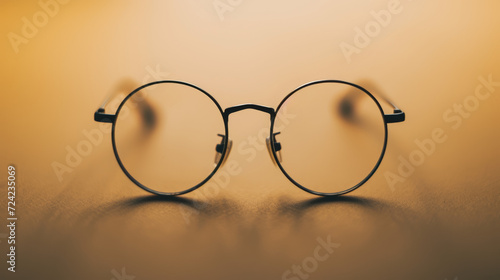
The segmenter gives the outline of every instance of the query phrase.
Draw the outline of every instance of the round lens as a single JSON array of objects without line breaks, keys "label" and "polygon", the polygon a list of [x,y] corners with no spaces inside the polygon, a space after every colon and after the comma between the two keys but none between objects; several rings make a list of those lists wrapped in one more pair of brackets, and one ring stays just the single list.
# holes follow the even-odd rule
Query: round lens
[{"label": "round lens", "polygon": [[184,83],[171,81],[165,81],[151,84],[137,90],[126,99],[120,106],[117,113],[117,119],[113,128],[113,139],[117,158],[123,170],[135,183],[149,191],[165,194],[175,194],[187,192],[208,180],[217,168],[222,157],[222,150],[225,140],[225,127],[220,107],[213,101],[209,95],[193,86]]},{"label": "round lens", "polygon": [[322,194],[341,194],[352,190],[365,183],[375,171],[379,164],[385,150],[386,126],[381,107],[373,97],[362,89],[348,83],[337,81],[319,81],[300,88],[286,98],[278,108],[277,116],[273,128],[276,156],[283,171],[294,183],[307,190]]}]

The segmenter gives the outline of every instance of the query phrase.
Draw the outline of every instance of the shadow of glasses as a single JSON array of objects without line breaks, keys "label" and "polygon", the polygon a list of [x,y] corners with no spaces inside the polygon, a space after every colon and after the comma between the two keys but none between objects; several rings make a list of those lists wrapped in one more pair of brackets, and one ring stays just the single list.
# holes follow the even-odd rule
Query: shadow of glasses
[{"label": "shadow of glasses", "polygon": [[[419,216],[411,209],[395,203],[390,203],[384,200],[372,198],[355,196],[338,196],[334,197],[319,197],[295,201],[282,200],[279,206],[279,212],[282,217],[288,217],[294,219],[296,223],[302,223],[304,216],[309,216],[314,215],[318,217],[322,215],[327,217],[334,212],[333,218],[339,218],[336,211],[342,210],[348,213],[354,210],[361,210],[360,215],[368,217],[375,221],[381,219],[389,219],[393,221],[404,228],[413,227],[412,225],[419,222]],[[342,219],[346,219],[350,216],[346,213],[346,216],[340,217]],[[307,221],[311,222],[308,218]]]},{"label": "shadow of glasses", "polygon": [[125,199],[90,208],[80,214],[78,224],[83,225],[87,227],[95,225],[107,217],[114,216],[126,217],[140,213],[149,213],[143,217],[146,219],[172,219],[178,222],[189,224],[196,224],[200,226],[214,219],[223,219],[241,215],[241,206],[232,199],[223,198],[212,200],[200,200],[192,198],[173,196],[155,196],[147,195],[144,196]]},{"label": "shadow of glasses", "polygon": [[109,216],[126,216],[133,212],[146,207],[151,207],[158,206],[165,210],[175,210],[176,215],[179,215],[178,208],[172,208],[175,206],[181,206],[193,209],[197,209],[196,205],[200,205],[200,202],[194,199],[182,197],[152,196],[148,195],[145,196],[129,198],[104,204],[89,208],[81,213],[78,223],[87,227],[97,224],[101,220]]},{"label": "shadow of glasses", "polygon": [[342,205],[348,205],[376,210],[380,203],[379,201],[372,198],[359,197],[353,196],[333,196],[329,197],[316,197],[302,200],[294,201],[290,201],[286,199],[282,199],[279,203],[279,208],[282,215],[298,218],[311,211],[320,207],[330,207]]}]

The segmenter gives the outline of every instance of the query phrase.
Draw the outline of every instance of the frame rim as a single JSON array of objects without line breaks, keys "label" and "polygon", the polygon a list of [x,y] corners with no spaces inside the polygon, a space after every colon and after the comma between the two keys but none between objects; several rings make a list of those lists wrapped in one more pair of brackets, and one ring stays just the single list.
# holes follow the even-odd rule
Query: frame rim
[{"label": "frame rim", "polygon": [[[229,135],[227,118],[225,116],[221,106],[214,97],[204,90],[197,86],[186,82],[174,80],[162,80],[160,81],[156,81],[145,84],[137,88],[127,95],[121,102],[116,111],[115,116],[116,116],[112,123],[111,137],[114,155],[120,167],[127,177],[135,184],[142,189],[153,194],[164,196],[174,196],[186,194],[197,189],[203,185],[214,176],[221,166],[224,158],[227,151]],[[224,140],[224,149],[221,155],[221,158],[210,174],[202,181],[194,186],[178,192],[166,192],[158,191],[146,186],[133,177],[127,170],[124,165],[119,156],[116,144],[115,129],[119,114],[122,108],[125,104],[134,94],[143,89],[150,86],[156,85],[157,84],[179,84],[193,88],[206,95],[216,106],[221,116],[224,126],[225,134],[226,136]]]},{"label": "frame rim", "polygon": [[309,193],[320,196],[339,196],[354,191],[366,183],[375,173],[378,169],[384,157],[386,151],[388,140],[388,133],[387,122],[385,118],[385,114],[378,100],[367,90],[361,86],[353,83],[341,80],[317,80],[315,81],[309,82],[298,87],[283,98],[275,110],[275,114],[271,120],[270,135],[273,135],[276,116],[283,105],[289,98],[299,91],[307,87],[312,86],[317,84],[330,83],[342,84],[355,87],[368,95],[374,102],[377,106],[380,112],[384,126],[384,140],[383,147],[378,160],[373,168],[364,179],[355,185],[342,191],[328,193],[315,191],[304,186],[292,178],[285,170],[279,161],[276,153],[274,137],[270,137],[272,145],[271,146],[273,153],[274,160],[276,161],[277,165],[288,180],[301,189]]}]

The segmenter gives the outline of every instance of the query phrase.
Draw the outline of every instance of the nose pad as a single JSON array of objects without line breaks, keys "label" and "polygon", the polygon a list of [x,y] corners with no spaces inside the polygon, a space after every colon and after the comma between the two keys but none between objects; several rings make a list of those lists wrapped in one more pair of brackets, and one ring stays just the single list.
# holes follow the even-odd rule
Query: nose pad
[{"label": "nose pad", "polygon": [[[281,133],[279,132],[273,134],[274,150],[276,151],[276,155],[280,163],[282,162],[281,147],[282,149],[281,143],[277,142],[276,138],[276,134],[277,135]],[[277,163],[275,158],[273,155],[272,143],[270,137],[269,137],[267,138],[266,139],[266,145],[270,156],[274,164],[277,166]]]},{"label": "nose pad", "polygon": [[[216,152],[214,162],[216,166],[221,160],[222,154],[224,150],[224,144],[226,136],[222,134],[217,134],[218,136],[222,138],[220,144],[217,144],[216,147]],[[232,140],[230,139],[229,138],[227,150],[223,159],[222,160],[221,167],[225,164],[226,160],[228,157],[231,151],[232,145]]]}]

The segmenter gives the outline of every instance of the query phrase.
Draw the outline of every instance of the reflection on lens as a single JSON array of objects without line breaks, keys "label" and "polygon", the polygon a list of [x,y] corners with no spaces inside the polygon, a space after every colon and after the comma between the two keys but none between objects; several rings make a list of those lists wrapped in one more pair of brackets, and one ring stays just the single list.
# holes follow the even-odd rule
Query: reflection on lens
[{"label": "reflection on lens", "polygon": [[204,181],[215,169],[214,159],[216,155],[216,147],[221,141],[218,134],[224,134],[225,130],[221,112],[215,103],[205,94],[196,88],[176,82],[163,82],[148,86],[135,93],[123,103],[118,114],[115,126],[115,143],[118,156],[127,173],[144,186],[157,192],[168,193],[182,192],[194,187]]},{"label": "reflection on lens", "polygon": [[[294,181],[303,187],[312,191],[328,194],[332,194],[346,191],[365,182],[369,178],[376,167],[383,153],[385,142],[386,128],[382,112],[375,100],[362,90],[350,85],[338,82],[328,81],[312,84],[299,90],[290,96],[279,108],[273,129],[273,133],[281,132],[276,137],[276,141],[281,144],[281,165],[287,175]],[[280,118],[283,113],[294,118],[284,120]]]}]

